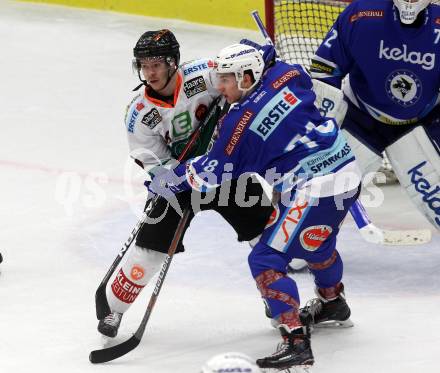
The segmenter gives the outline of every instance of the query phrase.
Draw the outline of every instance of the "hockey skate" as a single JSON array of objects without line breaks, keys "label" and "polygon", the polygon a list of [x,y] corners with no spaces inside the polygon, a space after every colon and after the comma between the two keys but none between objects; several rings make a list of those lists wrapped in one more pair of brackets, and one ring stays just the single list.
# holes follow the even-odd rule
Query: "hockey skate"
[{"label": "hockey skate", "polygon": [[97,328],[99,332],[105,336],[112,338],[116,337],[122,319],[123,313],[113,312],[104,318],[105,319],[100,320]]},{"label": "hockey skate", "polygon": [[300,327],[289,332],[281,325],[280,330],[283,337],[284,341],[278,344],[277,350],[273,355],[257,360],[257,364],[260,368],[273,370],[277,371],[292,372],[300,370],[307,371],[314,364],[314,359],[310,342],[310,334],[307,327]]},{"label": "hockey skate", "polygon": [[305,307],[301,308],[300,315],[301,322],[305,325],[319,328],[320,327],[342,327],[346,328],[354,325],[350,319],[351,311],[346,301],[344,292],[343,291],[343,285],[341,284],[337,288],[335,296],[331,297],[327,297],[323,296],[321,288],[316,290],[318,297],[310,300],[306,303]]}]

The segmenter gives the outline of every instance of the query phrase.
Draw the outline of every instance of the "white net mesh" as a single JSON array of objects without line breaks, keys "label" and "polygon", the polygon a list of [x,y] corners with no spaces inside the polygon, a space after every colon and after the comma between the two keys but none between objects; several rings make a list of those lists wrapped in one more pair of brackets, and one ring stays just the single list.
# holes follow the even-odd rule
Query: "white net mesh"
[{"label": "white net mesh", "polygon": [[314,53],[341,11],[345,8],[348,2],[339,0],[274,0],[274,24],[275,44],[278,52],[282,58],[291,63],[300,63],[308,68],[310,64],[310,60]]},{"label": "white net mesh", "polygon": [[[342,0],[273,0],[274,8],[274,40],[277,51],[281,58],[287,62],[300,64],[308,68],[310,67],[310,61],[319,46],[338,16],[350,2]],[[387,175],[386,177],[387,183],[396,181],[391,165],[384,153],[384,158],[382,166],[380,171]],[[432,3],[440,1],[437,0]]]}]

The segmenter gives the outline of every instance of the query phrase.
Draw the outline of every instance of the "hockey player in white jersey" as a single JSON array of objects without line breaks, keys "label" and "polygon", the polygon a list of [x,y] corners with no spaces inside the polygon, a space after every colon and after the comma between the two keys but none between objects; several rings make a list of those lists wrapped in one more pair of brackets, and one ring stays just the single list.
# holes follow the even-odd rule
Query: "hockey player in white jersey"
[{"label": "hockey player in white jersey", "polygon": [[[126,124],[130,154],[136,163],[152,175],[163,171],[163,167],[173,165],[189,138],[206,114],[209,106],[219,94],[213,87],[210,78],[210,71],[213,67],[213,60],[199,60],[184,64],[179,68],[180,53],[179,44],[171,31],[165,29],[157,31],[148,31],[141,36],[134,49],[134,67],[138,74],[144,88],[133,100],[127,109]],[[135,242],[127,253],[125,262],[116,271],[116,276],[105,289],[111,313],[101,320],[98,325],[99,332],[110,337],[116,337],[123,314],[135,300],[142,289],[159,270],[167,252],[180,219],[178,212],[168,206],[167,200],[161,199],[149,213],[150,219],[141,228]],[[199,201],[211,201],[192,209],[192,211],[212,209],[220,213],[235,230],[240,241],[248,241],[259,235],[263,230],[273,210],[270,200],[265,196],[261,185],[249,180],[245,195],[259,198],[262,203],[247,207],[239,207],[235,198],[236,181],[232,180],[230,197],[226,204],[220,200],[218,191],[200,195]],[[187,156],[193,156],[205,153],[218,119],[218,115],[204,127],[195,150]],[[180,205],[187,206],[192,198],[190,192],[180,194],[178,198]],[[176,252],[180,252],[185,249],[180,241]]]},{"label": "hockey player in white jersey", "polygon": [[[385,151],[401,184],[417,207],[436,229],[440,230],[440,84],[440,6],[432,4],[430,0],[398,0],[390,1],[359,0],[350,4],[340,15],[312,59],[311,70],[312,77],[339,89],[344,78],[343,91],[348,108],[341,126],[355,154],[364,174],[377,170],[381,164],[381,153]],[[326,85],[318,84],[324,90]]]}]

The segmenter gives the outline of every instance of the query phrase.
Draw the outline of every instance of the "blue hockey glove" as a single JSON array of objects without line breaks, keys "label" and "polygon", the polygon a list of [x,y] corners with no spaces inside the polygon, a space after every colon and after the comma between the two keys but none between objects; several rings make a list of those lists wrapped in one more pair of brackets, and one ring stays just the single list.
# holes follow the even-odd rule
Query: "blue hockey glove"
[{"label": "blue hockey glove", "polygon": [[159,195],[163,197],[168,200],[172,199],[176,193],[183,191],[182,180],[176,175],[172,169],[170,170],[163,168],[164,172],[155,174],[152,180],[145,180],[144,184],[152,195]]},{"label": "blue hockey glove", "polygon": [[277,56],[275,49],[272,45],[267,44],[265,45],[261,45],[248,39],[244,39],[240,40],[240,44],[243,44],[248,45],[256,49],[262,54],[264,63],[266,67],[270,66],[275,60]]}]

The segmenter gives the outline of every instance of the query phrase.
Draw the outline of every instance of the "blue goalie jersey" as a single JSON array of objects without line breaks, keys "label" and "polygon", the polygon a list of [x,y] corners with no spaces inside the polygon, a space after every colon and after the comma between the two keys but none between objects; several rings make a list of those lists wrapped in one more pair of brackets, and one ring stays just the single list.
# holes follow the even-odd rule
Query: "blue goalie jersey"
[{"label": "blue goalie jersey", "polygon": [[436,5],[429,5],[422,14],[425,21],[418,27],[401,24],[398,12],[391,0],[358,0],[349,5],[340,15],[317,51],[312,61],[311,76],[340,88],[342,79],[348,74],[349,78],[344,87],[344,92],[351,102],[377,120],[389,124],[404,124],[415,123],[429,113],[439,101],[440,71],[440,7]]},{"label": "blue goalie jersey", "polygon": [[344,137],[333,121],[322,117],[314,105],[315,95],[312,90],[312,83],[308,74],[298,65],[290,65],[279,61],[266,72],[256,89],[239,103],[233,104],[227,115],[221,119],[219,137],[208,154],[194,159],[175,168],[176,174],[180,176],[186,175],[188,186],[201,191],[206,191],[222,183],[226,174],[230,178],[239,178],[242,174],[251,172],[258,173],[277,189],[282,192],[299,180],[309,180],[315,177],[335,173],[354,159],[352,152]]}]

